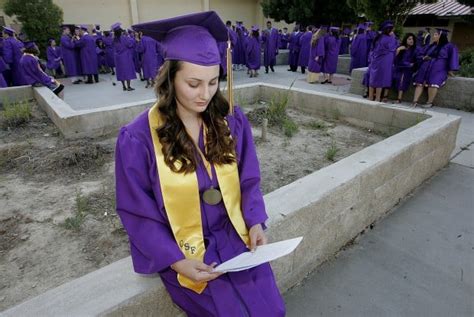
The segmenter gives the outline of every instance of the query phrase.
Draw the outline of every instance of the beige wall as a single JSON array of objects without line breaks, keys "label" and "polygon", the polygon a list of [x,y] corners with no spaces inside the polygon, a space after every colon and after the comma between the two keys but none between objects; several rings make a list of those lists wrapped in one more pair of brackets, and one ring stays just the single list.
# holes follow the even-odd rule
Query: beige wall
[{"label": "beige wall", "polygon": [[170,17],[180,15],[203,11],[203,1],[199,0],[136,0],[138,8],[138,16],[139,20],[138,23],[156,20]]}]

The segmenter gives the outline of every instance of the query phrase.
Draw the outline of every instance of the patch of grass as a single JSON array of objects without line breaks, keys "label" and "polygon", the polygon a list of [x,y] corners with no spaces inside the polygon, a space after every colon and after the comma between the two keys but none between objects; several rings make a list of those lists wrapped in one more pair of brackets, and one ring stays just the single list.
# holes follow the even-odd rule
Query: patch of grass
[{"label": "patch of grass", "polygon": [[90,203],[87,197],[83,196],[81,192],[78,192],[76,195],[75,204],[76,206],[74,215],[65,219],[64,223],[62,224],[66,229],[70,230],[79,231],[85,219],[85,217],[89,211]]},{"label": "patch of grass", "polygon": [[298,131],[298,126],[294,121],[289,118],[286,118],[283,122],[282,128],[285,135],[285,136],[290,137],[294,136]]},{"label": "patch of grass", "polygon": [[339,120],[341,115],[340,111],[336,108],[333,108],[331,111],[331,118],[336,121],[338,121]]},{"label": "patch of grass", "polygon": [[3,109],[0,113],[0,118],[1,124],[3,128],[13,128],[18,127],[25,124],[31,120],[32,116],[32,107],[29,101],[25,100],[17,102],[3,102]]},{"label": "patch of grass", "polygon": [[328,128],[328,126],[323,121],[317,120],[318,121],[314,121],[310,122],[307,124],[306,125],[308,128],[316,130],[324,130]]},{"label": "patch of grass", "polygon": [[335,143],[336,142],[332,142],[330,146],[326,151],[325,156],[327,160],[335,162],[334,161],[336,155],[339,151],[340,150]]}]

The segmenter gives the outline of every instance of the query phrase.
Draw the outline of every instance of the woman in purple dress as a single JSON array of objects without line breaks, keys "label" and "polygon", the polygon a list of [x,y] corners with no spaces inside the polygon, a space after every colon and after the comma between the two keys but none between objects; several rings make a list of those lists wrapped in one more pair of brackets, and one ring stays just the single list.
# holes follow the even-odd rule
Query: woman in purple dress
[{"label": "woman in purple dress", "polygon": [[258,76],[258,71],[261,65],[261,48],[260,41],[259,26],[252,26],[250,35],[247,41],[246,50],[246,54],[247,66],[250,71],[250,78]]},{"label": "woman in purple dress", "polygon": [[115,65],[114,57],[113,40],[113,36],[111,32],[109,31],[104,31],[102,38],[105,48],[105,59],[106,65],[108,69],[111,73],[111,75],[115,75],[115,69],[114,71]]},{"label": "woman in purple dress", "polygon": [[404,37],[401,46],[397,47],[393,71],[393,87],[398,93],[397,99],[396,103],[401,103],[404,91],[405,92],[408,90],[412,83],[412,79],[416,66],[417,59],[419,52],[419,50],[416,44],[415,35],[412,33],[407,33]]},{"label": "woman in purple dress", "polygon": [[433,102],[437,94],[439,88],[445,85],[448,75],[454,77],[454,71],[459,70],[459,56],[457,47],[453,44],[449,42],[447,36],[448,30],[442,29],[438,29],[433,35],[433,43],[424,49],[420,63],[421,63],[420,67],[414,78],[414,84],[416,85],[413,103],[413,107],[417,107],[419,98],[423,91],[424,87],[428,87],[428,99],[426,104],[421,106],[424,108],[429,108],[433,106]]},{"label": "woman in purple dress", "polygon": [[56,46],[56,43],[54,39],[49,39],[48,43],[47,54],[47,69],[51,71],[54,77],[57,77],[58,75],[62,75],[61,63],[61,59],[62,57],[60,48]]},{"label": "woman in purple dress", "polygon": [[307,83],[314,83],[319,82],[320,73],[321,73],[324,60],[325,52],[324,43],[325,45],[326,28],[320,28],[314,33],[311,42],[310,55],[308,63],[308,72]]},{"label": "woman in purple dress", "polygon": [[330,27],[330,33],[326,36],[324,40],[325,44],[325,50],[323,66],[324,75],[325,79],[322,83],[323,84],[327,83],[332,84],[332,79],[337,70],[338,57],[340,48],[339,27]]},{"label": "woman in purple dress", "polygon": [[129,236],[133,264],[136,272],[147,274],[158,273],[174,302],[190,316],[285,316],[285,306],[268,263],[241,272],[218,273],[213,270],[214,266],[265,243],[264,223],[267,218],[260,186],[260,173],[250,125],[242,111],[228,102],[220,92],[218,79],[221,62],[217,42],[227,41],[227,29],[215,12],[209,11],[180,17],[134,25],[135,30],[162,42],[165,62],[156,83],[156,89],[159,99],[152,108],[139,115],[136,119],[121,129],[116,146],[116,182],[117,212]]},{"label": "woman in purple dress", "polygon": [[116,69],[116,76],[117,80],[121,81],[122,85],[123,91],[131,91],[136,90],[131,87],[130,81],[137,78],[136,74],[132,48],[134,47],[134,39],[131,39],[130,37],[123,34],[123,30],[121,28],[121,23],[114,23],[111,27],[114,33],[113,47],[114,51],[114,61]]},{"label": "woman in purple dress", "polygon": [[350,48],[351,61],[350,68],[351,73],[352,69],[359,68],[367,67],[367,57],[368,53],[367,38],[365,32],[365,25],[360,24],[357,29],[357,34],[352,41]]},{"label": "woman in purple dress", "polygon": [[140,33],[138,33],[138,40],[137,51],[141,54],[142,58],[142,62],[143,76],[147,83],[145,88],[153,87],[154,83],[158,70],[158,60],[157,56],[158,48],[158,42],[152,38],[148,36],[144,36]]},{"label": "woman in purple dress", "polygon": [[301,74],[305,74],[306,69],[308,66],[308,64],[310,53],[311,40],[313,35],[312,30],[314,26],[309,25],[306,29],[306,33],[305,31],[299,40],[300,52],[299,50],[298,64],[301,68]]}]

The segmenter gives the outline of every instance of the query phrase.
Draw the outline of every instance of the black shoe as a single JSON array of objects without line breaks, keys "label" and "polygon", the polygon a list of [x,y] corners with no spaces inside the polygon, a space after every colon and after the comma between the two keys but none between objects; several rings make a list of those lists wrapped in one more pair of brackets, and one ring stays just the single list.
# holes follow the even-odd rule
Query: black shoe
[{"label": "black shoe", "polygon": [[115,72],[113,71],[112,70],[111,75],[115,75]]},{"label": "black shoe", "polygon": [[87,84],[92,84],[95,83],[91,80],[88,80],[84,83]]},{"label": "black shoe", "polygon": [[79,84],[83,81],[79,79],[74,81],[73,80],[72,84]]},{"label": "black shoe", "polygon": [[271,71],[274,72],[274,67],[272,66],[270,66]]},{"label": "black shoe", "polygon": [[293,71],[291,68],[289,69],[286,70],[288,71]]},{"label": "black shoe", "polygon": [[323,80],[325,81],[321,82],[321,84],[325,84],[329,82],[328,80]]},{"label": "black shoe", "polygon": [[125,87],[123,87],[123,91],[127,91],[127,88]]},{"label": "black shoe", "polygon": [[127,91],[131,91],[136,90],[134,88],[130,87],[129,88],[128,86]]},{"label": "black shoe", "polygon": [[332,84],[332,81],[329,81],[326,83],[331,84]]},{"label": "black shoe", "polygon": [[269,70],[268,67],[269,66],[265,67],[265,73],[268,73]]}]

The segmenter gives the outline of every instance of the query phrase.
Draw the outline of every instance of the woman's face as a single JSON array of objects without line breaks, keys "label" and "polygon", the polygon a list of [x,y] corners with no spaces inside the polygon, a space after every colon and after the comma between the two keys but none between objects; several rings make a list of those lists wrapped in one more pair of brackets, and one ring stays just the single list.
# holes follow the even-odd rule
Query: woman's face
[{"label": "woman's face", "polygon": [[410,47],[414,45],[414,40],[413,36],[409,36],[407,39],[407,45]]},{"label": "woman's face", "polygon": [[433,37],[433,42],[437,43],[439,40],[439,34],[438,32],[434,32]]},{"label": "woman's face", "polygon": [[217,91],[219,83],[218,79],[219,75],[219,65],[209,66],[203,66],[187,62],[182,62],[180,66],[180,70],[176,72],[174,83],[178,108],[179,110],[198,114],[205,111],[210,101]]}]

